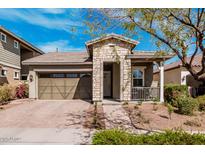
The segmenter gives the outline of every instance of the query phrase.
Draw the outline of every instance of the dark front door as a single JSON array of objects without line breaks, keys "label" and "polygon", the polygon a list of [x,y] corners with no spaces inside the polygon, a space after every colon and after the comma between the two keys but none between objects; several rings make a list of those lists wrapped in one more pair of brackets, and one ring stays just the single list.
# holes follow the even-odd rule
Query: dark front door
[{"label": "dark front door", "polygon": [[112,87],[111,82],[111,71],[104,71],[104,76],[103,80],[104,78],[103,83],[103,93],[105,98],[110,98],[112,96],[111,93],[112,95],[111,91]]}]

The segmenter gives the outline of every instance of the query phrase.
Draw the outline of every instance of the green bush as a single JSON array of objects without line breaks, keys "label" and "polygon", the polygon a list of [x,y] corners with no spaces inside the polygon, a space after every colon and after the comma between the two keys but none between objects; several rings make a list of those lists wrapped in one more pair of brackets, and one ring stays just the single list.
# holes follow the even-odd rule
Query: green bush
[{"label": "green bush", "polygon": [[97,133],[93,136],[92,143],[95,145],[198,145],[202,144],[201,145],[205,144],[205,135],[201,134],[190,134],[185,132],[181,130],[175,131],[168,130],[163,133],[154,133],[149,135],[145,134],[141,134],[137,135],[138,134],[132,134],[121,130],[113,129],[111,130],[105,130]]},{"label": "green bush", "polygon": [[199,107],[199,111],[205,111],[205,95],[203,95],[196,98],[196,99],[198,102]]},{"label": "green bush", "polygon": [[188,87],[185,85],[171,84],[167,84],[166,86],[165,84],[164,90],[164,94],[165,102],[166,102],[174,106],[175,107],[177,107],[176,98],[182,95],[187,95],[188,97]]},{"label": "green bush", "polygon": [[188,115],[193,115],[194,111],[198,109],[198,104],[196,100],[197,99],[195,99],[191,97],[187,97],[186,95],[182,95],[176,99],[177,104],[178,108],[178,112],[181,114]]},{"label": "green bush", "polygon": [[13,88],[7,84],[2,85],[4,86],[0,86],[0,102],[4,102],[3,103],[8,101],[12,99],[12,90]]}]

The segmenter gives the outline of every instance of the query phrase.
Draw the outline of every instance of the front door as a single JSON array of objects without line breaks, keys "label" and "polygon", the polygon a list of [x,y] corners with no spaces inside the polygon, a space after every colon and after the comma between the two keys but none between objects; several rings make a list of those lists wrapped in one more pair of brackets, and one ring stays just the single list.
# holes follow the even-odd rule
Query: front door
[{"label": "front door", "polygon": [[104,97],[107,98],[111,97],[111,71],[104,71],[103,89]]}]

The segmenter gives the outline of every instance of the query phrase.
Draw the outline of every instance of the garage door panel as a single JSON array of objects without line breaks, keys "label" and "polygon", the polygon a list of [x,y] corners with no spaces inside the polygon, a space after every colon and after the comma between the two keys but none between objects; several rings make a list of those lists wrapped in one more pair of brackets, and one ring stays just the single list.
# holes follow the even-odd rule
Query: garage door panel
[{"label": "garage door panel", "polygon": [[40,88],[40,91],[38,92],[43,93],[51,93],[52,89],[51,91],[51,87],[44,87]]},{"label": "garage door panel", "polygon": [[63,98],[65,97],[60,94],[60,93],[53,93],[52,95],[52,99],[61,100],[65,99]]},{"label": "garage door panel", "polygon": [[91,81],[91,76],[85,76],[87,77],[79,78],[39,78],[39,99],[54,99],[58,100],[67,99],[91,99],[91,88],[92,90]]},{"label": "garage door panel", "polygon": [[43,93],[43,95],[38,96],[41,98],[39,99],[50,100],[51,98],[51,94],[49,93]]},{"label": "garage door panel", "polygon": [[40,79],[38,80],[39,84],[39,85],[44,86],[51,86],[51,79],[47,78],[42,78],[44,79]]}]

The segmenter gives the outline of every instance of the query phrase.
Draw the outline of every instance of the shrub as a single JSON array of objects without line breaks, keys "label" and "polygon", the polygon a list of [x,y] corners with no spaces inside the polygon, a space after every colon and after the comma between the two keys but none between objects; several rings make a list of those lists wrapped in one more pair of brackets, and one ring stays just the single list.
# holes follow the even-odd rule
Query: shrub
[{"label": "shrub", "polygon": [[176,99],[177,104],[178,108],[178,112],[181,114],[188,115],[193,115],[194,111],[198,109],[198,104],[196,100],[197,99],[195,99],[191,97],[187,97],[186,95],[182,95]]},{"label": "shrub", "polygon": [[196,98],[196,99],[198,102],[199,107],[199,111],[205,111],[205,95],[203,95]]},{"label": "shrub", "polygon": [[173,106],[171,104],[167,104],[167,110],[169,115],[169,119],[171,119],[171,116],[174,110]]},{"label": "shrub", "polygon": [[4,102],[3,103],[8,101],[12,99],[12,87],[7,84],[2,85],[4,86],[0,86],[0,102]]},{"label": "shrub", "polygon": [[169,103],[175,107],[177,107],[176,100],[177,97],[183,95],[189,96],[188,95],[188,87],[185,85],[170,84],[166,84],[168,85],[165,85],[164,90],[164,94],[165,100],[168,104]]},{"label": "shrub", "polygon": [[106,130],[99,132],[98,132],[93,136],[92,143],[96,145],[143,145],[197,145],[201,144],[201,145],[205,144],[205,135],[201,134],[190,134],[185,132],[181,130],[174,131],[168,130],[162,133],[154,133],[149,135],[145,134],[132,134],[121,130],[113,129],[111,130]]},{"label": "shrub", "polygon": [[20,84],[16,89],[16,97],[21,99],[22,98],[28,98],[28,85],[26,84]]}]

